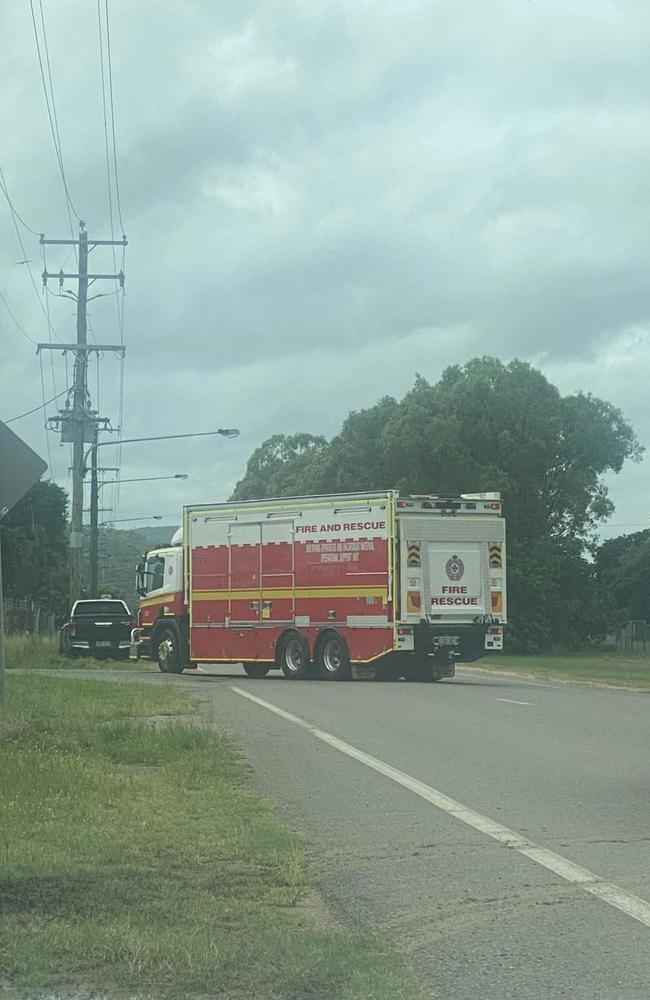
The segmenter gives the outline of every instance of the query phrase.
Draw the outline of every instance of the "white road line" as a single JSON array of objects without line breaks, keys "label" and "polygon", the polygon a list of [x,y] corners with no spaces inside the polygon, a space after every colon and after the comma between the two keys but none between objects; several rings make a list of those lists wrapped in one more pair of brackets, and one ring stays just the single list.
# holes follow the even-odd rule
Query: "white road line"
[{"label": "white road line", "polygon": [[590,871],[543,847],[483,815],[403,772],[355,747],[299,717],[261,698],[235,686],[230,686],[234,692],[291,723],[308,731],[311,735],[417,795],[442,811],[507,847],[532,860],[593,896],[626,914],[645,926],[650,927],[650,903],[601,878]]},{"label": "white road line", "polygon": [[504,698],[497,698],[496,701],[511,704],[518,705],[529,706],[533,703],[531,703]]}]

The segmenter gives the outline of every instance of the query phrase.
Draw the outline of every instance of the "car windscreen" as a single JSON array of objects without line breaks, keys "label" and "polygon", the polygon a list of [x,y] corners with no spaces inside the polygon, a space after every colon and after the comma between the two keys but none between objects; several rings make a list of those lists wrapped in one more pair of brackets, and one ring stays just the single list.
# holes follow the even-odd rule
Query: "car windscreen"
[{"label": "car windscreen", "polygon": [[100,600],[96,601],[88,601],[80,602],[75,606],[73,614],[77,615],[128,615],[129,611],[124,602],[113,600]]}]

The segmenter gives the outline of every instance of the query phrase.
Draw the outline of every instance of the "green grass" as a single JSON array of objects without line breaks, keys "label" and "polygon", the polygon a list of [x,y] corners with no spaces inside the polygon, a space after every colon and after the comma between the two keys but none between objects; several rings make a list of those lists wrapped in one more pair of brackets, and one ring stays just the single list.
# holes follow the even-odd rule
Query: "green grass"
[{"label": "green grass", "polygon": [[[310,892],[303,841],[278,821],[272,807],[246,786],[246,765],[213,728],[172,718],[192,711],[193,703],[181,688],[17,673],[8,678],[8,712],[0,724],[0,989],[25,998],[36,989],[83,987],[112,995],[122,989],[131,997],[185,998],[193,995],[328,1000],[413,1000],[424,995],[406,968],[376,939],[342,931],[301,901]],[[155,725],[133,719],[155,716]]]},{"label": "green grass", "polygon": [[552,679],[646,689],[650,689],[650,656],[639,653],[620,653],[615,650],[597,649],[583,652],[539,655],[492,655],[482,661],[479,666]]},{"label": "green grass", "polygon": [[139,672],[157,670],[157,666],[148,660],[133,661],[126,659],[97,659],[89,656],[68,658],[58,653],[58,639],[39,637],[8,636],[5,641],[6,664],[9,669],[89,669],[97,670],[116,669],[135,670]]}]

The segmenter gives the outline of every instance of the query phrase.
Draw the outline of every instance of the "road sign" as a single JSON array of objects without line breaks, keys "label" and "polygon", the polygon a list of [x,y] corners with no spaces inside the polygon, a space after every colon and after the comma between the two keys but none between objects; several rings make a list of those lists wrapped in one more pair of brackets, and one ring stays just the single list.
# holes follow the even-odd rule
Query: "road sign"
[{"label": "road sign", "polygon": [[[47,464],[8,427],[0,420],[0,520],[40,477],[47,468]],[[2,576],[1,543],[0,546],[0,706],[4,705],[4,675],[5,665],[4,642],[4,618]]]},{"label": "road sign", "polygon": [[7,425],[0,421],[0,518],[4,516],[24,494],[40,477],[47,468],[47,464],[12,431]]}]

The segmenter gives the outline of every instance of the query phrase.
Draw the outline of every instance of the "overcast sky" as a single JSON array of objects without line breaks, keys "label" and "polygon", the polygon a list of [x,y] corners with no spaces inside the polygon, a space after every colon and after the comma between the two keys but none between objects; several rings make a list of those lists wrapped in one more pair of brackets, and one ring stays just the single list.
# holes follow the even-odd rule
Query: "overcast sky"
[{"label": "overcast sky", "polygon": [[[486,353],[532,360],[565,392],[588,390],[620,406],[646,445],[650,440],[650,298],[648,272],[650,241],[650,7],[646,0],[277,0],[154,0],[111,0],[111,33],[119,179],[126,234],[126,368],[123,429],[126,437],[239,426],[241,438],[124,446],[122,477],[189,473],[188,482],[123,486],[118,517],[158,513],[172,523],[184,502],[222,500],[241,476],[251,450],[272,433],[303,430],[332,435],[350,410],[407,390],[417,371],[435,381],[446,365]],[[29,226],[51,238],[70,234],[44,100],[29,5],[21,0],[0,8],[0,159],[11,198]],[[79,0],[43,0],[62,150],[71,198],[93,237],[110,236],[96,4]],[[20,229],[40,294],[34,294],[6,204],[0,204],[0,291],[33,341],[48,340],[40,293],[41,256],[37,238]],[[3,360],[0,418],[8,419],[42,402],[39,364],[34,350],[0,303]],[[606,535],[650,526],[650,478],[647,460],[611,480],[617,510]],[[99,410],[118,424],[119,363],[109,354],[100,361]],[[119,342],[114,297],[90,303],[91,324],[97,343]],[[62,340],[74,340],[74,303],[49,296],[52,321]],[[57,354],[43,363],[46,399],[66,387],[65,361]],[[38,415],[11,424],[47,460],[43,418]],[[53,479],[68,485],[69,450],[50,434]],[[111,251],[97,249],[91,266],[112,272]],[[57,271],[68,254],[50,249],[47,264]],[[97,405],[97,372],[92,362],[89,387]],[[114,448],[104,448],[104,465],[116,465]],[[106,488],[103,502],[115,505],[114,492]]]}]

